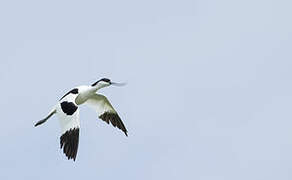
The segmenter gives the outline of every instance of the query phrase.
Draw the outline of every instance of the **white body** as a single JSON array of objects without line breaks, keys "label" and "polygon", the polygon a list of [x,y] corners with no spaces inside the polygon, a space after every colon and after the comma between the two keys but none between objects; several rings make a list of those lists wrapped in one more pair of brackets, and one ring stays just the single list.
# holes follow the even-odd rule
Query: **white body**
[{"label": "white body", "polygon": [[80,105],[86,102],[90,97],[96,93],[98,89],[90,86],[77,86],[79,87],[75,87],[78,89],[79,93],[79,94],[75,101],[77,105]]}]

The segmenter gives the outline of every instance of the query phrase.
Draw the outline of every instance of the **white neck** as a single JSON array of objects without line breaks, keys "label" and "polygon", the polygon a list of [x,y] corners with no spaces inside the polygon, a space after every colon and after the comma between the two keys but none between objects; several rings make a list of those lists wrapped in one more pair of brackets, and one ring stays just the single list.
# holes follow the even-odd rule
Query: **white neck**
[{"label": "white neck", "polygon": [[110,85],[99,83],[98,83],[94,86],[92,86],[92,90],[95,92],[102,88],[109,86]]}]

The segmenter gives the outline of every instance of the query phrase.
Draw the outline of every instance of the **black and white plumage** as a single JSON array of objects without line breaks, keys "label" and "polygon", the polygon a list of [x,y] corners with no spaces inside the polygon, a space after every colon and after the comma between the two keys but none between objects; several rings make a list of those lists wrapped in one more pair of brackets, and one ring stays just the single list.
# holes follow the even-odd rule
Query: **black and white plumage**
[{"label": "black and white plumage", "polygon": [[73,159],[75,161],[78,149],[79,137],[80,124],[79,113],[79,105],[84,104],[95,110],[97,113],[99,118],[109,124],[110,123],[124,132],[127,137],[127,130],[121,119],[111,104],[105,96],[95,93],[100,89],[112,85],[122,85],[124,84],[111,82],[109,79],[104,78],[89,86],[80,86],[73,89],[64,95],[54,107],[46,118],[37,122],[34,126],[37,126],[47,121],[52,115],[57,114],[60,123],[61,129],[60,146],[64,153],[69,159]]}]

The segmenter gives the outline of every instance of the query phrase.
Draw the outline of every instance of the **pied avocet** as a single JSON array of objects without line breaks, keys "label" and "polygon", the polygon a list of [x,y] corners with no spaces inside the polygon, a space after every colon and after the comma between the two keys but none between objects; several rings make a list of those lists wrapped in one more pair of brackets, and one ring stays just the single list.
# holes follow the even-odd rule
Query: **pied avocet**
[{"label": "pied avocet", "polygon": [[52,115],[57,114],[60,123],[61,129],[60,146],[64,153],[69,159],[73,159],[75,161],[77,153],[79,140],[79,133],[80,125],[79,114],[79,110],[78,105],[85,104],[94,109],[98,113],[98,117],[109,124],[109,122],[115,127],[117,127],[124,132],[127,137],[127,130],[125,126],[117,113],[106,97],[100,94],[95,93],[100,89],[111,85],[115,85],[119,86],[124,84],[122,83],[115,83],[106,78],[102,78],[90,86],[79,86],[66,93],[53,108],[50,112],[47,117],[42,120],[38,121],[35,126],[42,124],[48,120]]}]

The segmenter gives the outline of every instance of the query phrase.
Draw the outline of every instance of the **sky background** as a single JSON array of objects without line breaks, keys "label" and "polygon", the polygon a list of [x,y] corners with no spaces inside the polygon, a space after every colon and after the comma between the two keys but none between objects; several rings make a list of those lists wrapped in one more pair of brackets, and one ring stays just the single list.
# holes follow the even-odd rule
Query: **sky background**
[{"label": "sky background", "polygon": [[[132,0],[84,1],[17,1],[0,1],[0,78],[1,84],[0,179],[124,179],[159,180],[163,179],[208,180],[292,180],[292,87],[291,82],[292,70],[292,37],[291,10],[292,2],[287,0],[249,0],[241,1],[223,0],[219,1],[211,0],[158,0],[136,1]],[[129,137],[125,137],[123,133],[98,119],[94,111],[82,106],[80,115],[81,125],[79,148],[76,161],[68,160],[59,148],[60,129],[58,119],[54,117],[38,128],[33,127],[34,123],[46,116],[49,111],[66,92],[79,85],[88,85],[105,76],[115,81],[129,83],[124,87],[111,87],[103,89],[101,93],[107,96],[120,115],[129,132]]]}]

